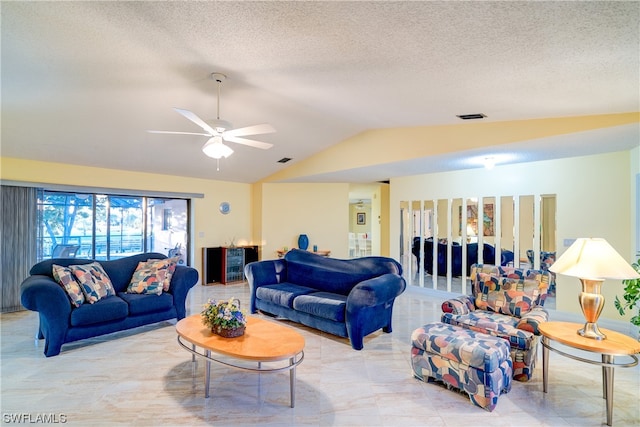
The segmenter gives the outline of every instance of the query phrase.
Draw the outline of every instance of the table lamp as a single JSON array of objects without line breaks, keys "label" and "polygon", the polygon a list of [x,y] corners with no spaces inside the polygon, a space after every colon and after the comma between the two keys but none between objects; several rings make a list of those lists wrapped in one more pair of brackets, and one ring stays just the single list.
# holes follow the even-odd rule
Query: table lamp
[{"label": "table lamp", "polygon": [[582,284],[582,291],[579,295],[579,302],[586,321],[584,327],[576,332],[582,336],[598,340],[603,340],[607,337],[599,330],[596,323],[604,306],[605,299],[600,290],[604,279],[627,279],[640,277],[627,261],[615,251],[607,241],[601,238],[578,238],[548,270],[560,274],[578,277]]}]

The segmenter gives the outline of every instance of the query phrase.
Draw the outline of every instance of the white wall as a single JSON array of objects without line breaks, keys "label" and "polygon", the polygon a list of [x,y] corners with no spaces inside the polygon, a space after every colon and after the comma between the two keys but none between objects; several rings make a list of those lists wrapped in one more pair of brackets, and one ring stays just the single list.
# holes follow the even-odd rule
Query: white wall
[{"label": "white wall", "polygon": [[[455,198],[541,194],[557,194],[557,249],[559,257],[565,249],[564,240],[580,237],[604,237],[627,261],[632,262],[634,232],[631,227],[635,209],[630,200],[632,156],[637,156],[637,150],[503,166],[497,166],[492,170],[478,169],[395,178],[391,180],[390,211],[392,225],[390,232],[391,242],[399,242],[400,234],[399,206],[401,201]],[[580,313],[577,296],[580,291],[579,281],[575,278],[560,276],[557,280],[557,310]],[[616,295],[621,295],[623,287],[621,281],[607,280],[602,287],[606,302],[601,318],[621,319],[613,304]],[[399,259],[399,246],[391,244],[391,257]]]}]

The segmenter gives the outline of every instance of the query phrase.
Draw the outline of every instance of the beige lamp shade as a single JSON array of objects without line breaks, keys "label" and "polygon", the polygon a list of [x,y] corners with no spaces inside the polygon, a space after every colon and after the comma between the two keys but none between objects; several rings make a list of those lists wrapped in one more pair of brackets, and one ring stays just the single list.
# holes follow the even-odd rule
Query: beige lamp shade
[{"label": "beige lamp shade", "polygon": [[618,254],[615,250],[605,239],[599,238],[579,238],[561,255],[549,269],[551,271],[556,273],[580,278],[596,280],[609,279],[624,279],[639,278],[640,276],[623,257]]}]

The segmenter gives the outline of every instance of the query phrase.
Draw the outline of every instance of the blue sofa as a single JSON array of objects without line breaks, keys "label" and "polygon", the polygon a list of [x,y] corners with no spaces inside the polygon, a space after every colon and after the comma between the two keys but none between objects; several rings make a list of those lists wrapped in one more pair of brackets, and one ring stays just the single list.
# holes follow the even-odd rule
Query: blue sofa
[{"label": "blue sofa", "polygon": [[342,337],[348,337],[354,350],[362,350],[364,337],[381,328],[388,333],[392,331],[392,311],[395,298],[405,290],[406,285],[400,264],[390,258],[373,256],[346,260],[323,257],[309,252],[295,249],[288,252],[283,259],[252,262],[245,267],[245,274],[250,285],[250,310],[252,314],[258,310],[288,319],[325,332]]},{"label": "blue sofa", "polygon": [[139,262],[151,259],[166,259],[165,255],[158,253],[144,253],[115,260],[99,262],[108,276],[117,294],[101,299],[93,304],[85,303],[77,307],[72,304],[65,290],[53,279],[52,264],[64,266],[87,264],[96,261],[89,259],[58,258],[43,261],[31,267],[30,274],[21,285],[21,303],[26,308],[39,313],[39,324],[38,339],[45,339],[44,355],[48,357],[58,355],[63,344],[92,337],[175,318],[179,320],[185,317],[185,304],[188,291],[198,282],[198,271],[192,268],[178,265],[172,275],[169,290],[159,295],[131,294],[125,292]]},{"label": "blue sofa", "polygon": [[[447,242],[437,242],[437,264],[439,276],[446,276],[448,271],[448,255]],[[460,277],[462,274],[462,245],[453,241],[451,250],[452,256],[452,277]],[[432,275],[434,268],[433,249],[433,238],[426,238],[424,243],[425,272]],[[478,254],[479,250],[478,243],[467,243],[467,254],[466,275],[469,276],[472,265],[478,263]],[[485,242],[482,247],[482,254],[484,262],[489,263],[494,261],[495,257],[495,247]],[[514,261],[514,253],[506,249],[502,249],[500,254],[502,266],[506,266]],[[413,237],[412,252],[418,262],[420,262],[420,237]]]}]

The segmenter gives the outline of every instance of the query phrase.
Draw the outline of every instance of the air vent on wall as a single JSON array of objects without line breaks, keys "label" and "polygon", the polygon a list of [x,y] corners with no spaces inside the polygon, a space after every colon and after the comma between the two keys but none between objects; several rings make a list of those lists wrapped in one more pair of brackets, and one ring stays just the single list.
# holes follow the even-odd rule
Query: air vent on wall
[{"label": "air vent on wall", "polygon": [[463,120],[468,120],[481,119],[486,117],[487,116],[481,113],[476,113],[474,114],[469,114],[461,115],[457,115],[457,117]]},{"label": "air vent on wall", "polygon": [[290,161],[291,160],[293,159],[285,157],[277,161],[280,163],[286,163]]}]

